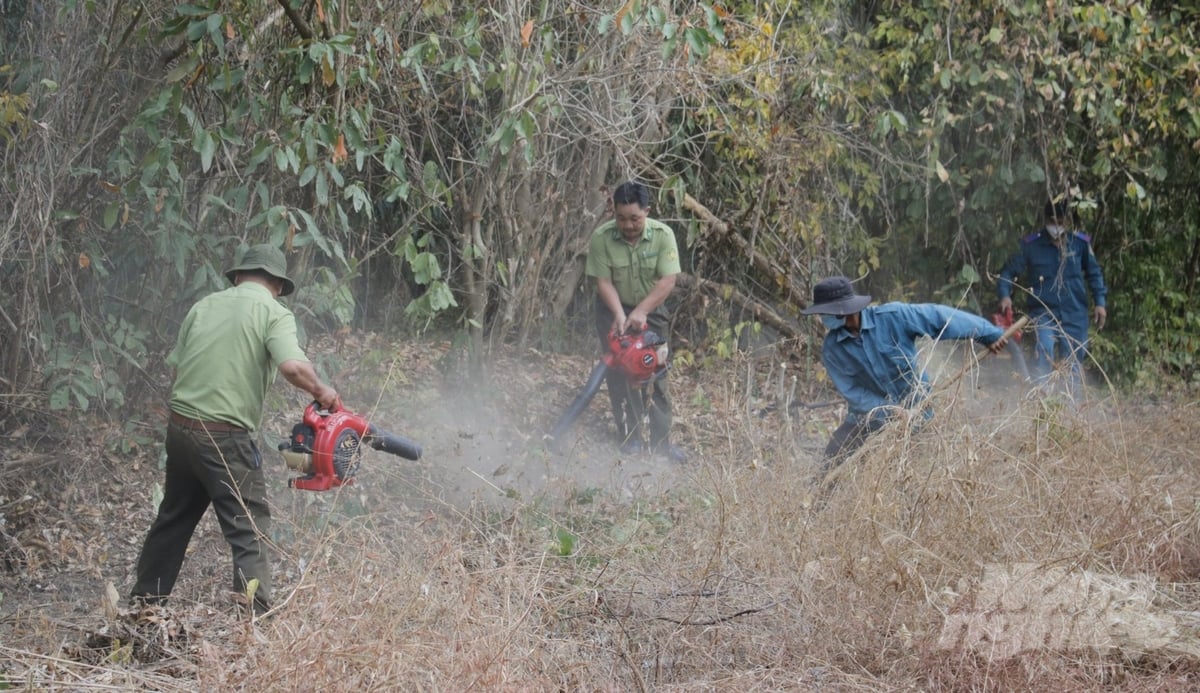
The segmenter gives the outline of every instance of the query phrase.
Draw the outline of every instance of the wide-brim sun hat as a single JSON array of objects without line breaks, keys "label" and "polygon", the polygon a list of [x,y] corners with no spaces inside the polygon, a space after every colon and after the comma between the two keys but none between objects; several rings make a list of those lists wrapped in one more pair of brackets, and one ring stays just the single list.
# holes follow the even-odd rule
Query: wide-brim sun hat
[{"label": "wide-brim sun hat", "polygon": [[819,281],[814,287],[812,304],[807,308],[801,311],[802,314],[839,315],[851,315],[859,312],[871,302],[871,296],[856,294],[850,280],[843,276],[836,276]]},{"label": "wide-brim sun hat", "polygon": [[230,282],[234,282],[236,274],[241,271],[262,270],[283,281],[283,286],[280,292],[280,296],[287,296],[295,291],[295,283],[286,275],[286,260],[282,251],[270,244],[258,244],[247,249],[240,262],[225,272],[225,275]]}]

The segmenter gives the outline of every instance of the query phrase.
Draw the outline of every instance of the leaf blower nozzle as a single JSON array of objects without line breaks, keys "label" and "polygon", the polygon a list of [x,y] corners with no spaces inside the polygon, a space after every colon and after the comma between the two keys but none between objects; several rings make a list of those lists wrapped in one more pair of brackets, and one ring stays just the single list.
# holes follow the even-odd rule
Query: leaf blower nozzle
[{"label": "leaf blower nozzle", "polygon": [[422,446],[418,443],[405,437],[383,431],[372,425],[368,429],[366,441],[372,448],[410,460],[419,460],[422,454]]}]

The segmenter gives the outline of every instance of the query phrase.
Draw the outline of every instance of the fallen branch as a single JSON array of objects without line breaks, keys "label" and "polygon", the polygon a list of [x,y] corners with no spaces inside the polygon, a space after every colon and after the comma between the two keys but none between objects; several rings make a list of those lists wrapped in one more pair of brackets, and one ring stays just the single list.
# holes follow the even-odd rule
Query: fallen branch
[{"label": "fallen branch", "polygon": [[[724,239],[735,245],[744,254],[750,258],[752,264],[756,269],[783,287],[787,299],[802,309],[808,306],[808,298],[805,292],[794,284],[788,271],[763,253],[758,252],[743,236],[733,231],[728,223],[718,217],[709,209],[690,194],[684,193],[682,204],[683,208],[695,215],[706,225]],[[642,165],[661,181],[667,177],[645,155],[639,155]]]},{"label": "fallen branch", "polygon": [[657,616],[653,619],[664,621],[678,625],[687,626],[709,626],[732,620],[739,617],[764,611],[773,608],[782,602],[776,601],[761,607],[745,609],[729,615],[702,621],[698,621],[682,619],[675,619],[663,616]]},{"label": "fallen branch", "polygon": [[698,289],[724,300],[730,301],[750,312],[753,318],[759,322],[770,327],[786,337],[796,339],[803,339],[799,330],[767,305],[729,285],[688,274],[682,273],[677,275],[676,287]]}]

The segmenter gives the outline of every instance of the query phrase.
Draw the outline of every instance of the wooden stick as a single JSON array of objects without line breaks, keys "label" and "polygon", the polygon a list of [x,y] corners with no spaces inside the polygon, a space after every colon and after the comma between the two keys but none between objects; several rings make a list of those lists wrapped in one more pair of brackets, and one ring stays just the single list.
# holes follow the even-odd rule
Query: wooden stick
[{"label": "wooden stick", "polygon": [[[993,353],[990,348],[985,348],[980,352],[976,353],[973,359],[962,367],[957,374],[947,381],[938,384],[938,389],[944,389],[948,388],[958,381],[970,370],[986,357]],[[1011,339],[1014,335],[1022,330],[1028,324],[1029,320],[1028,316],[1022,316],[1003,332],[1002,339]]]}]

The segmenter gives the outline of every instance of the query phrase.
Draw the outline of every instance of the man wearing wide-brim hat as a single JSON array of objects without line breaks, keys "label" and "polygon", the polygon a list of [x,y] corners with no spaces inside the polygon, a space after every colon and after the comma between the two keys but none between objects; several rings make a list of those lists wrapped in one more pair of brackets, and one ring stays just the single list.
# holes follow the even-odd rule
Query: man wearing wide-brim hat
[{"label": "man wearing wide-brim hat", "polygon": [[879,429],[899,407],[918,408],[928,393],[929,380],[917,361],[916,338],[923,336],[935,339],[971,339],[988,346],[994,353],[1003,349],[1007,341],[1002,330],[983,318],[943,305],[893,302],[871,307],[871,296],[857,294],[849,278],[836,276],[821,281],[814,286],[812,303],[802,314],[819,315],[828,331],[823,343],[822,361],[832,381],[847,402],[848,412],[844,421],[834,432],[824,452],[826,468],[838,464],[862,445],[869,434]]},{"label": "man wearing wide-brim hat", "polygon": [[160,604],[172,592],[194,529],[211,503],[233,555],[233,591],[249,597],[255,614],[270,610],[271,578],[269,555],[263,539],[271,529],[261,457],[254,441],[262,416],[263,400],[276,372],[329,410],[341,407],[337,391],[322,382],[298,343],[294,315],[276,299],[294,292],[295,283],[288,277],[284,253],[270,244],[251,246],[225,275],[234,286],[200,299],[187,313],[167,363],[175,369],[166,439],[166,474],[162,503],[146,537],[137,565],[137,579],[130,596],[138,604]]}]

